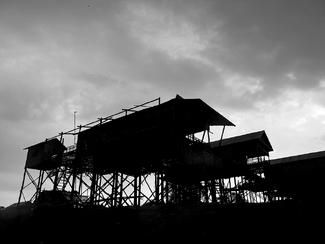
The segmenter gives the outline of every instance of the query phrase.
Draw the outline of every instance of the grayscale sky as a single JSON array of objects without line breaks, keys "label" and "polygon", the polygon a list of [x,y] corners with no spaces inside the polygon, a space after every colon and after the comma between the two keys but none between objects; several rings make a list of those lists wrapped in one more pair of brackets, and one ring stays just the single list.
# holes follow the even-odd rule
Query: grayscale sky
[{"label": "grayscale sky", "polygon": [[[265,130],[275,151],[270,156],[274,158],[325,150],[325,2],[321,0],[306,1],[296,0],[234,0],[230,1],[206,0],[145,1],[63,0],[48,1],[44,0],[0,1],[0,200],[0,205],[6,206],[17,201],[26,157],[24,148],[42,141],[59,133],[73,128],[73,112],[77,111],[77,124],[84,124],[140,103],[159,97],[165,102],[179,94],[185,98],[200,98],[237,125],[226,129],[225,137]],[[220,138],[220,128],[215,128],[214,139]]]}]

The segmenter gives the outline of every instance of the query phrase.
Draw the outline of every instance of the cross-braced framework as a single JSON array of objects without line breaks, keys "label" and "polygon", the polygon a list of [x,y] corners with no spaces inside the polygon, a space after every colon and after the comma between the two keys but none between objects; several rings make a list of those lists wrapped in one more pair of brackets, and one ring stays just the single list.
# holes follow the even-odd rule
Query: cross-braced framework
[{"label": "cross-braced framework", "polygon": [[[223,139],[225,126],[234,126],[231,122],[199,99],[184,99],[178,96],[176,98],[161,104],[159,98],[148,102],[86,124],[27,148],[28,152],[19,199],[33,201],[39,206],[51,203],[84,207],[98,205],[107,207],[128,206],[137,206],[164,203],[202,203],[217,202],[222,204],[244,202],[268,202],[267,188],[263,187],[263,165],[267,164],[268,153],[272,148],[264,131],[232,139]],[[210,126],[222,126],[221,140],[214,142],[210,141]],[[66,136],[77,137],[77,143],[67,148],[63,143]]]},{"label": "cross-braced framework", "polygon": [[[106,174],[95,172],[93,158],[83,159],[82,165],[76,161],[77,144],[65,148],[63,144],[65,136],[78,136],[79,133],[87,129],[102,125],[103,123],[111,121],[151,106],[154,104],[160,104],[160,98],[138,105],[128,109],[124,109],[120,112],[84,125],[80,125],[79,127],[46,140],[46,141],[27,148],[28,152],[26,164],[24,170],[23,179],[19,197],[19,202],[23,201],[39,202],[43,203],[47,201],[61,200],[60,204],[72,203],[76,206],[93,205],[113,206],[128,205],[139,205],[153,200],[155,190],[151,186],[152,182],[148,180],[153,173],[140,174],[137,176],[132,176],[121,173],[117,171]],[[58,153],[57,147],[61,148]]]}]

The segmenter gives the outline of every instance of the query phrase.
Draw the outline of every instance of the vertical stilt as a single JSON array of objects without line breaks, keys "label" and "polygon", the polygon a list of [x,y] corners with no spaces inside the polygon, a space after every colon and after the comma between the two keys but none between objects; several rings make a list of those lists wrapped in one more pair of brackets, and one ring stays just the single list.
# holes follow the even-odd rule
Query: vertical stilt
[{"label": "vertical stilt", "polygon": [[79,200],[80,204],[83,204],[82,187],[83,182],[82,175],[82,171],[80,174],[79,184],[78,191]]},{"label": "vertical stilt", "polygon": [[97,181],[97,175],[95,171],[93,171],[91,182],[90,197],[90,205],[93,206],[95,205],[95,199],[96,195],[95,197],[96,194],[95,193]]},{"label": "vertical stilt", "polygon": [[139,178],[138,193],[138,206],[142,205],[141,204],[141,186],[142,184],[141,175],[140,173]]},{"label": "vertical stilt", "polygon": [[164,201],[164,186],[163,175],[161,172],[160,177],[161,190],[161,194],[160,201],[162,204]]},{"label": "vertical stilt", "polygon": [[138,202],[137,197],[138,199],[138,193],[137,195],[138,191],[138,185],[137,187],[138,183],[137,185],[138,176],[135,176],[134,179],[134,204],[133,202],[134,206],[138,206]]},{"label": "vertical stilt", "polygon": [[122,200],[123,198],[123,173],[121,173],[120,176],[120,184],[119,199],[119,204],[117,205],[122,206],[123,202]]},{"label": "vertical stilt", "polygon": [[157,171],[155,174],[155,202],[158,203],[159,201],[159,174]]},{"label": "vertical stilt", "polygon": [[204,183],[204,187],[205,201],[207,203],[209,203],[209,199],[208,188],[208,180],[205,180]]},{"label": "vertical stilt", "polygon": [[55,170],[55,174],[53,187],[53,191],[57,191],[58,187],[59,176],[59,172],[58,168],[56,169]]},{"label": "vertical stilt", "polygon": [[25,166],[24,170],[23,179],[21,187],[19,196],[18,201],[18,208],[19,208],[21,200],[21,195],[22,197],[24,187],[26,174],[27,173],[27,169]]},{"label": "vertical stilt", "polygon": [[222,180],[223,182],[222,178],[219,178],[219,185],[220,199],[220,203],[223,204],[225,203],[224,194],[224,188],[223,184]]},{"label": "vertical stilt", "polygon": [[210,187],[211,199],[212,203],[216,203],[217,202],[216,193],[215,181],[217,180],[213,179],[210,181]]}]

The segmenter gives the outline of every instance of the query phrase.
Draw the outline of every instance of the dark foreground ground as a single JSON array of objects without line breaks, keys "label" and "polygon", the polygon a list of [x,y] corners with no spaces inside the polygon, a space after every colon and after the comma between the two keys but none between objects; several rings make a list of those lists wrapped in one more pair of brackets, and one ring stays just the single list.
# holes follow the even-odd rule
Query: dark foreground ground
[{"label": "dark foreground ground", "polygon": [[206,242],[213,243],[229,243],[240,242],[257,243],[274,242],[279,243],[306,242],[311,243],[324,241],[325,231],[325,212],[323,203],[290,203],[247,204],[221,205],[215,204],[146,206],[138,208],[83,209],[51,208],[40,210],[36,212],[26,208],[21,209],[20,215],[16,216],[17,209],[4,210],[0,211],[0,243],[80,243],[176,243],[191,243],[195,242],[202,243]]}]

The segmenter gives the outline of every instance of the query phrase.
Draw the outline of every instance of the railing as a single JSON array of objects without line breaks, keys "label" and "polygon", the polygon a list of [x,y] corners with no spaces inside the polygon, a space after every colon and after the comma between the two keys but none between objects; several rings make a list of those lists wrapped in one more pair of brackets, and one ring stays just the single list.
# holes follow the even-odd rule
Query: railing
[{"label": "railing", "polygon": [[76,128],[73,129],[66,132],[62,132],[57,135],[50,138],[45,139],[49,140],[60,137],[62,138],[63,135],[73,135],[73,136],[77,135],[82,131],[86,130],[95,126],[98,126],[123,116],[127,116],[130,112],[132,113],[140,111],[146,108],[154,106],[155,105],[150,106],[148,105],[157,102],[158,104],[156,105],[160,105],[160,97],[139,105],[135,105],[132,107],[128,109],[123,109],[119,112],[108,116],[100,118],[94,121],[84,125],[80,125]]}]

